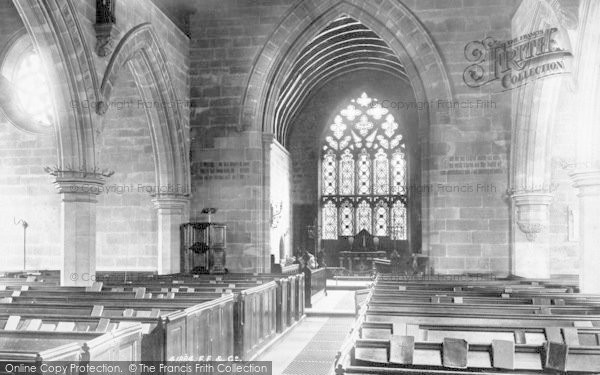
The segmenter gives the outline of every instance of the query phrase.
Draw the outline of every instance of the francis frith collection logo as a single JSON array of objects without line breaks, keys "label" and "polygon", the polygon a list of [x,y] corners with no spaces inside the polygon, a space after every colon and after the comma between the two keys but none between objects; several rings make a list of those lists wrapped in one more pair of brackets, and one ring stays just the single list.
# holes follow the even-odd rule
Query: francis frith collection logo
[{"label": "francis frith collection logo", "polygon": [[466,59],[472,64],[467,67],[463,74],[463,80],[467,86],[476,88],[498,81],[503,91],[516,88],[534,80],[558,74],[567,73],[569,69],[569,62],[572,55],[567,47],[568,43],[561,36],[557,28],[548,28],[523,35],[507,41],[498,41],[492,38],[487,38],[480,41],[472,41],[465,46],[464,54]]}]

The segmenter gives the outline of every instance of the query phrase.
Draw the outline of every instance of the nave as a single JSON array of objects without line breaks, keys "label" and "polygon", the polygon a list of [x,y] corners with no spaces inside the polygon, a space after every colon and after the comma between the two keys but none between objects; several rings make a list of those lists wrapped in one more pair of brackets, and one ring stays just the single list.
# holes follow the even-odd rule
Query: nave
[{"label": "nave", "polygon": [[274,375],[325,374],[599,373],[600,238],[600,0],[6,0],[0,2],[0,358],[28,364],[71,360],[81,364],[109,360],[163,364],[191,360],[262,360],[271,364]]}]

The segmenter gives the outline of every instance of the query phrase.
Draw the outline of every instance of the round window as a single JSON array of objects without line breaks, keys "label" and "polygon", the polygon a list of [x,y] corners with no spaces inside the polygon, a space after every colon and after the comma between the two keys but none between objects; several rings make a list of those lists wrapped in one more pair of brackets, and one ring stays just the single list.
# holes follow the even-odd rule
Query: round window
[{"label": "round window", "polygon": [[14,36],[2,55],[2,64],[0,70],[2,77],[0,77],[0,104],[2,109],[12,123],[23,130],[35,133],[50,133],[53,129],[54,116],[52,99],[48,77],[42,60],[34,47],[28,34],[23,30]]}]

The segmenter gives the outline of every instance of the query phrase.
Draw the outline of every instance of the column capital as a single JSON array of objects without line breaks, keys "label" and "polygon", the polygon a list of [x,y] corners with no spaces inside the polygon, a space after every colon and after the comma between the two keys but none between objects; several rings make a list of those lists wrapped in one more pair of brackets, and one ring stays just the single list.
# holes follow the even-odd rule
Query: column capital
[{"label": "column capital", "polygon": [[514,192],[511,194],[511,198],[517,207],[528,205],[548,205],[552,202],[553,194],[549,192],[533,190],[528,191],[526,190],[522,190],[520,191]]},{"label": "column capital", "polygon": [[155,208],[161,210],[170,210],[183,212],[190,201],[190,197],[185,195],[179,194],[159,194],[161,195],[156,195],[152,198],[152,202]]},{"label": "column capital", "polygon": [[88,200],[91,202],[96,202],[96,196],[101,193],[106,182],[105,178],[97,174],[71,173],[61,173],[60,175],[56,176],[53,182],[59,194],[63,195],[63,199],[75,199],[79,201],[84,200]]},{"label": "column capital", "polygon": [[600,194],[600,169],[591,169],[587,170],[576,170],[569,174],[570,177],[573,182],[573,186],[579,189],[580,194]]}]

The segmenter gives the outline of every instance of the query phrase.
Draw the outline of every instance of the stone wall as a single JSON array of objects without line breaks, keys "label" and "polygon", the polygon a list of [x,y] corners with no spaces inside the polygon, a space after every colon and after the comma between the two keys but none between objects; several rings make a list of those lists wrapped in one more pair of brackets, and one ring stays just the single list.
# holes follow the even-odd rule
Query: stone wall
[{"label": "stone wall", "polygon": [[0,240],[2,244],[0,269],[5,270],[23,269],[23,227],[14,223],[20,219],[24,220],[30,225],[27,229],[27,269],[57,269],[60,265],[60,197],[57,193],[50,176],[42,169],[46,166],[56,165],[57,155],[56,141],[53,135],[30,134],[16,128],[2,116],[0,122]]},{"label": "stone wall", "polygon": [[[34,134],[28,133],[15,127],[0,109],[0,240],[2,244],[0,269],[5,270],[23,269],[23,227],[14,222],[23,219],[28,223],[26,245],[28,269],[50,268],[55,270],[60,265],[60,199],[50,177],[42,168],[49,166],[54,166],[57,161],[57,148],[55,135]],[[0,51],[6,52],[7,44],[11,37],[24,26],[12,2],[0,2]]]},{"label": "stone wall", "polygon": [[259,267],[267,267],[268,261],[263,250],[266,246],[264,235],[266,220],[263,216],[264,205],[268,203],[268,191],[263,190],[263,157],[262,134],[255,132],[247,132],[235,137],[220,137],[214,139],[214,147],[207,149],[196,147],[192,149],[192,187],[193,197],[190,217],[190,221],[203,221],[207,219],[201,214],[201,210],[208,207],[217,208],[218,212],[212,217],[213,221],[227,223],[227,252],[226,267],[233,272],[251,272]]},{"label": "stone wall", "polygon": [[268,249],[270,218],[266,217],[269,210],[270,201],[263,171],[264,161],[262,135],[258,132],[238,132],[240,103],[254,59],[280,17],[289,6],[286,2],[272,2],[261,4],[250,1],[206,1],[190,19],[191,42],[190,47],[190,67],[192,112],[190,116],[192,164],[192,186],[193,196],[190,213],[192,220],[202,220],[200,213],[203,207],[215,207],[220,209],[214,219],[228,223],[227,267],[233,271],[251,271],[269,267]]},{"label": "stone wall", "polygon": [[476,89],[467,87],[463,81],[463,72],[468,64],[464,55],[465,45],[472,41],[493,37],[498,40],[510,39],[510,18],[518,1],[455,1],[427,2],[415,1],[411,8],[423,23],[434,41],[448,70],[455,103],[433,103],[434,106],[453,106],[455,118],[452,125],[437,127],[430,135],[430,153],[435,158],[430,170],[430,231],[423,234],[429,238],[429,249],[424,249],[433,259],[432,265],[437,272],[458,273],[465,271],[507,273],[509,269],[509,210],[505,195],[507,187],[508,158],[510,134],[510,94],[502,92],[492,85]]},{"label": "stone wall", "polygon": [[139,106],[138,101],[142,100],[138,92],[132,74],[125,68],[119,75],[118,85],[114,89],[112,100],[113,104],[103,119],[97,144],[100,165],[108,166],[116,172],[108,180],[98,197],[97,212],[97,228],[96,243],[97,269],[102,270],[157,270],[157,214],[151,201],[151,194],[156,193],[155,168],[152,143],[144,106]]}]

